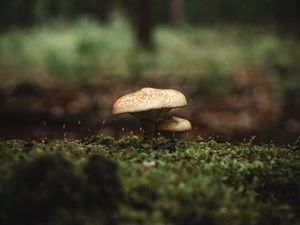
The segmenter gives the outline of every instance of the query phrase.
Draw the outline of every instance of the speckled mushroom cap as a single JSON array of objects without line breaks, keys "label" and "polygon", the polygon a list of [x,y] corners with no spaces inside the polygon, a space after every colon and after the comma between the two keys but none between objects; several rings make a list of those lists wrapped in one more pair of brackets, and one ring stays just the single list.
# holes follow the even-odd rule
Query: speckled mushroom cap
[{"label": "speckled mushroom cap", "polygon": [[158,117],[157,112],[152,112],[157,110],[161,111],[161,113],[165,115],[171,109],[185,106],[187,103],[185,96],[180,92],[176,90],[170,89],[158,89],[147,87],[138,91],[131,93],[119,98],[114,104],[112,111],[113,114],[132,113],[138,117],[145,117],[145,112],[150,111],[147,116],[154,117],[152,116]]},{"label": "speckled mushroom cap", "polygon": [[191,124],[188,120],[173,116],[170,117],[162,120],[158,122],[157,126],[157,130],[166,131],[175,131],[179,132],[186,131],[191,129]]}]

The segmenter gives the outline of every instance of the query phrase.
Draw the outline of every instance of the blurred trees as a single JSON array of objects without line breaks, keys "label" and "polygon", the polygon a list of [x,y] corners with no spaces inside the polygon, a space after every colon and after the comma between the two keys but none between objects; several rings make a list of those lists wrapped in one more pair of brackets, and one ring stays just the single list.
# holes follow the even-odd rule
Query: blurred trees
[{"label": "blurred trees", "polygon": [[28,26],[38,23],[47,21],[53,18],[63,18],[69,20],[82,15],[92,16],[100,21],[106,21],[112,9],[115,4],[122,4],[130,16],[136,27],[137,35],[143,45],[149,45],[151,42],[151,31],[154,25],[154,21],[161,23],[180,23],[184,21],[193,25],[197,25],[205,23],[224,22],[236,22],[256,24],[271,24],[288,31],[300,32],[294,28],[300,25],[300,17],[298,13],[298,0],[288,0],[284,1],[280,0],[226,0],[144,0],[117,0],[113,1],[97,0],[88,0],[84,1],[78,0],[10,0],[0,2],[0,28],[5,29],[16,26]]},{"label": "blurred trees", "polygon": [[154,27],[154,0],[122,0],[121,3],[122,3],[122,7],[130,18],[133,25],[134,25],[136,34],[137,40],[140,45],[141,46],[148,50],[154,49],[153,48],[152,31]]},{"label": "blurred trees", "polygon": [[184,0],[173,0],[171,4],[171,20],[174,25],[180,25],[185,23],[185,7]]},{"label": "blurred trees", "polygon": [[41,23],[46,22],[52,19],[62,18],[67,20],[71,20],[79,16],[90,16],[95,18],[101,21],[106,21],[115,1],[95,0],[87,0],[83,1],[79,0],[16,0],[11,0],[9,1],[0,1],[0,28],[5,29],[16,26],[29,26],[37,23]]}]

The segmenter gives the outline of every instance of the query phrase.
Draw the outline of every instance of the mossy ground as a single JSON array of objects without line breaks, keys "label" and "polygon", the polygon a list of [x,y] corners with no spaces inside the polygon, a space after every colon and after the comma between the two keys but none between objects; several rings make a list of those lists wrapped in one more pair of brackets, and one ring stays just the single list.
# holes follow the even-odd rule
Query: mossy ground
[{"label": "mossy ground", "polygon": [[299,212],[300,208],[300,156],[299,143],[285,147],[270,145],[255,145],[248,143],[237,145],[199,139],[192,141],[174,141],[162,138],[144,143],[140,138],[130,137],[117,140],[107,137],[97,136],[82,140],[60,140],[35,143],[20,141],[8,141],[0,143],[0,224],[152,224],[290,224],[300,224]]}]

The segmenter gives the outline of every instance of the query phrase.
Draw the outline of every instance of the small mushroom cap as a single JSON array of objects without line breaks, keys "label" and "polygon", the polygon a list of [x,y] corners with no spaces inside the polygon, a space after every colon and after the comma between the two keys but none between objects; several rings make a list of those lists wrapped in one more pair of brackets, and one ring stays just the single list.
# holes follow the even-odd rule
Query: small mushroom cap
[{"label": "small mushroom cap", "polygon": [[191,123],[188,120],[173,116],[166,119],[164,119],[158,122],[157,127],[158,130],[165,131],[175,131],[180,132],[190,130],[192,126],[191,127]]},{"label": "small mushroom cap", "polygon": [[184,107],[187,103],[185,96],[180,92],[176,90],[170,89],[158,89],[147,87],[138,91],[131,93],[119,98],[113,105],[112,113],[114,114],[131,113],[135,113],[153,110],[169,109],[173,108]]}]

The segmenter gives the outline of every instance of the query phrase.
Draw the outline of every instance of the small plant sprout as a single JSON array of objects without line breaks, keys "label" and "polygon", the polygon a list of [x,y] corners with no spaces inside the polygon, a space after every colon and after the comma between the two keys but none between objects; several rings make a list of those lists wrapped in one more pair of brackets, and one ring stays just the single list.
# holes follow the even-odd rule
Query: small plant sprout
[{"label": "small plant sprout", "polygon": [[167,131],[172,132],[172,139],[175,139],[175,132],[182,132],[186,131],[191,130],[192,127],[190,122],[188,120],[173,116],[170,117],[159,121],[157,125],[157,130],[163,131]]},{"label": "small plant sprout", "polygon": [[186,97],[180,92],[176,90],[170,89],[158,89],[147,87],[138,91],[131,93],[119,98],[113,105],[112,113],[116,115],[125,113],[129,113],[139,119],[141,123],[141,126],[144,131],[144,138],[148,138],[153,136],[156,132],[156,125],[157,121],[164,118],[168,113],[171,109],[183,107],[187,105]]}]

